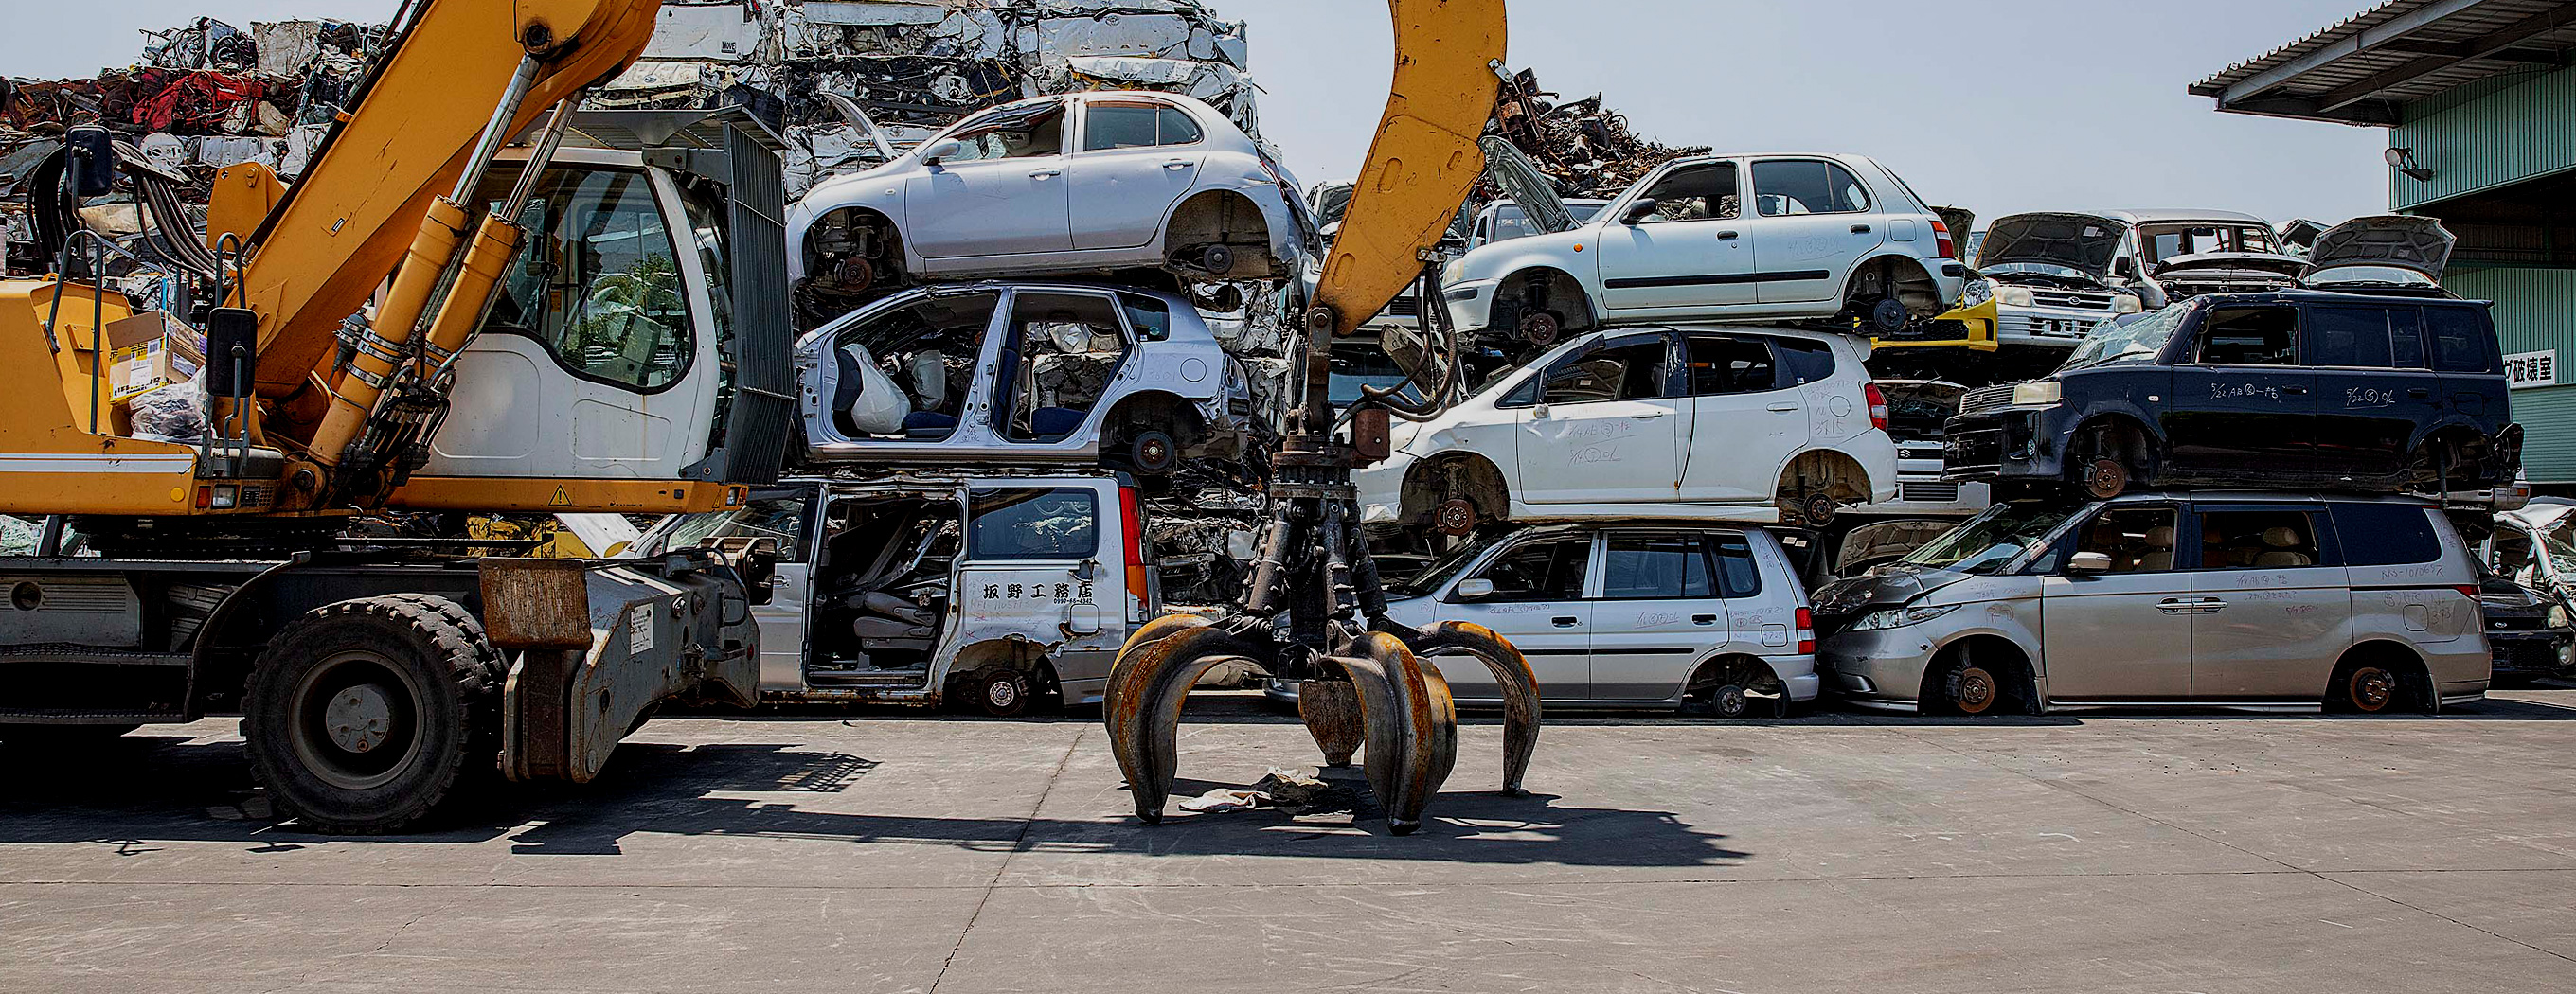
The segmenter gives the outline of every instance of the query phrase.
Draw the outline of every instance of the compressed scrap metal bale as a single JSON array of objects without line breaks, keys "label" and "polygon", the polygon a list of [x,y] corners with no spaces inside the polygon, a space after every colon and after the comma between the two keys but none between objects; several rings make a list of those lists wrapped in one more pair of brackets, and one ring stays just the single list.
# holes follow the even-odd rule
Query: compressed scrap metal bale
[{"label": "compressed scrap metal bale", "polygon": [[[1605,108],[1601,94],[1559,104],[1556,94],[1542,90],[1533,71],[1524,69],[1507,77],[1497,109],[1488,126],[1488,133],[1503,137],[1528,156],[1555,184],[1558,195],[1568,197],[1612,197],[1669,160],[1712,152],[1709,146],[1667,146],[1634,133],[1625,117]],[[1496,192],[1481,188],[1480,199],[1492,199]]]}]

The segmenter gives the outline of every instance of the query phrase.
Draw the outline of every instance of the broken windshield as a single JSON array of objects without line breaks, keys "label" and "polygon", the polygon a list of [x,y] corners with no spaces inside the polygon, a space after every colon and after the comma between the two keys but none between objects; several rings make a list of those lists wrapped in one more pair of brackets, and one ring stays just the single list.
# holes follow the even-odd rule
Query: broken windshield
[{"label": "broken windshield", "polygon": [[2099,326],[2080,343],[2057,372],[2064,372],[2111,364],[2152,362],[2159,355],[2189,311],[2188,307],[2176,306],[2157,311],[2121,316]]},{"label": "broken windshield", "polygon": [[2027,552],[2034,551],[2064,521],[2074,513],[2075,507],[2053,504],[1998,504],[1966,523],[1908,554],[1899,562],[1906,565],[1981,575],[1994,573]]}]

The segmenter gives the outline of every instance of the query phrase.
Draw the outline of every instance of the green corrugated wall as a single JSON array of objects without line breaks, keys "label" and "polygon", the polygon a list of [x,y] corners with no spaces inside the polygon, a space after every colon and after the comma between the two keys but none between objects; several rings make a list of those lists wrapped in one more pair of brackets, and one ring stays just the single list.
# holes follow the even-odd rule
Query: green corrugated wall
[{"label": "green corrugated wall", "polygon": [[2391,203],[2399,210],[2576,166],[2576,66],[2542,72],[2488,79],[2408,104],[2402,112],[2407,121],[2391,130],[2391,147],[2414,148],[2418,164],[2435,172],[2430,181],[2417,181],[2391,171]]},{"label": "green corrugated wall", "polygon": [[2524,268],[2456,268],[2445,274],[2444,285],[2465,298],[2494,300],[2493,314],[2504,353],[2557,350],[2560,366],[2557,376],[2560,386],[2513,390],[2511,396],[2513,415],[2526,429],[2525,467],[2527,476],[2536,483],[2576,483],[2576,370],[2563,365],[2576,359],[2576,270]]}]

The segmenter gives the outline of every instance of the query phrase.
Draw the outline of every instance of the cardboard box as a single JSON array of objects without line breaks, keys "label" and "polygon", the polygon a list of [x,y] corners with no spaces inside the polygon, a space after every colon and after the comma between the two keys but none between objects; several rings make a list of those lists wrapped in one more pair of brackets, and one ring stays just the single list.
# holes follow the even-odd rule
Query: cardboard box
[{"label": "cardboard box", "polygon": [[163,385],[194,379],[204,364],[202,335],[196,330],[162,312],[145,312],[109,324],[105,330],[109,354],[106,361],[107,383],[112,400],[118,402]]}]

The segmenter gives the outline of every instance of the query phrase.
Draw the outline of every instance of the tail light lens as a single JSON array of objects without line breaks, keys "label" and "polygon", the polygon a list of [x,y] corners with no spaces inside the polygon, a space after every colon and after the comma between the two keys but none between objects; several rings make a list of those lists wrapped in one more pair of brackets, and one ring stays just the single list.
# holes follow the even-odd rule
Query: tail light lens
[{"label": "tail light lens", "polygon": [[1931,223],[1931,229],[1935,235],[1937,251],[1941,259],[1957,259],[1953,238],[1945,223],[1934,219]]},{"label": "tail light lens", "polygon": [[1795,610],[1794,620],[1796,630],[1797,652],[1801,654],[1814,654],[1816,647],[1811,608],[1801,606]]},{"label": "tail light lens", "polygon": [[1865,384],[1865,399],[1873,428],[1884,431],[1889,428],[1889,406],[1881,389],[1873,382]]},{"label": "tail light lens", "polygon": [[1127,601],[1131,621],[1147,621],[1151,610],[1149,580],[1144,557],[1145,532],[1142,521],[1138,492],[1133,486],[1120,486],[1119,491]]},{"label": "tail light lens", "polygon": [[2455,585],[2454,589],[2473,602],[2479,602],[2482,592],[2480,587],[2476,585]]}]

